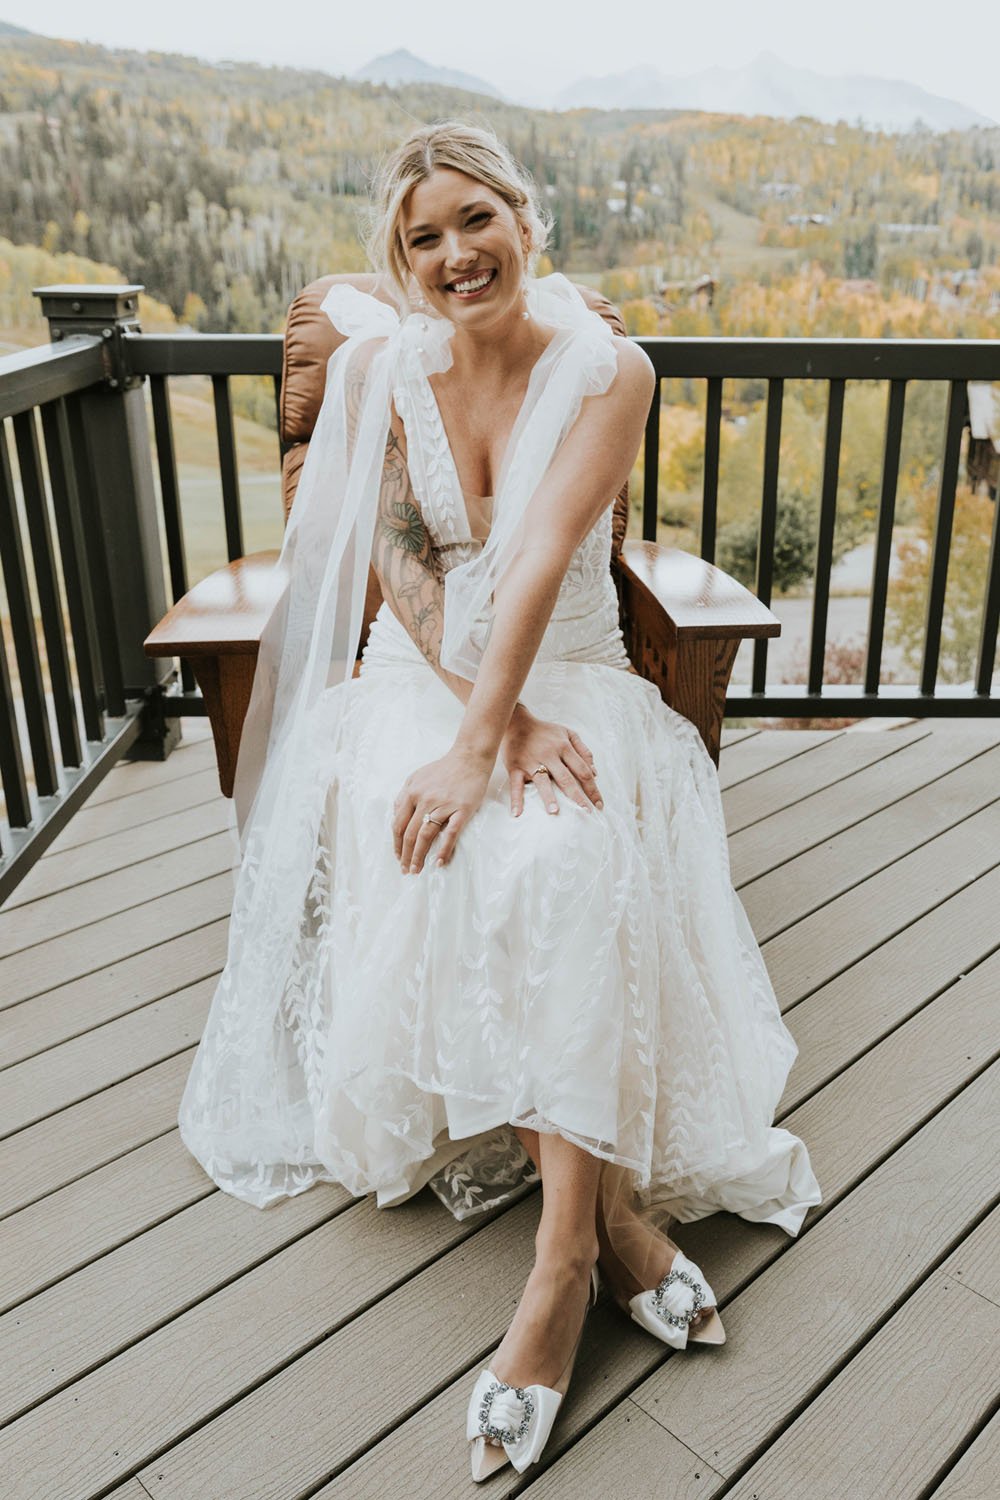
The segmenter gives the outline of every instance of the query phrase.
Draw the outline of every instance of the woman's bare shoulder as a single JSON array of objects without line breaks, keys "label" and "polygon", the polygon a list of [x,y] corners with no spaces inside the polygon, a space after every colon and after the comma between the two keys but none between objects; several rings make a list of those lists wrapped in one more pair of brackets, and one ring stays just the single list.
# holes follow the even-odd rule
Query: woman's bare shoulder
[{"label": "woman's bare shoulder", "polygon": [[618,359],[617,373],[608,390],[608,395],[614,395],[618,400],[626,402],[641,400],[648,404],[656,383],[655,369],[649,357],[639,344],[629,337],[617,337],[615,343]]}]

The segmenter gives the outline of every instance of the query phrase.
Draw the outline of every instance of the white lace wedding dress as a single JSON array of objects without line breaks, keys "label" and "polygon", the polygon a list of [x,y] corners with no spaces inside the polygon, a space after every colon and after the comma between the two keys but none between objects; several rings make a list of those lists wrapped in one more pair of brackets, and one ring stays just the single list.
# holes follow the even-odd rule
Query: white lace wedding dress
[{"label": "white lace wedding dress", "polygon": [[[819,1192],[803,1142],[771,1123],[795,1052],[743,907],[732,886],[717,773],[696,729],[628,666],[610,568],[611,504],[573,557],[521,699],[534,713],[577,729],[593,752],[605,809],[588,812],[558,793],[559,814],[548,814],[529,784],[522,817],[511,816],[507,776],[499,760],[483,803],[461,835],[450,865],[403,877],[392,850],[392,805],[406,776],[450,748],[464,711],[384,603],[372,627],[358,678],[328,689],[313,703],[293,755],[296,816],[274,889],[294,888],[295,918],[285,960],[271,962],[267,937],[257,934],[259,958],[221,978],[179,1112],[183,1140],[221,1187],[260,1207],[328,1180],[396,1204],[427,1182],[459,1218],[507,1196],[530,1170],[510,1123],[558,1132],[602,1157],[631,1167],[638,1192],[684,1221],[722,1208],[796,1232]],[[420,445],[417,495],[445,568],[458,567],[476,554],[437,404],[396,391],[411,453]],[[257,854],[251,837],[240,880],[255,880]]]}]

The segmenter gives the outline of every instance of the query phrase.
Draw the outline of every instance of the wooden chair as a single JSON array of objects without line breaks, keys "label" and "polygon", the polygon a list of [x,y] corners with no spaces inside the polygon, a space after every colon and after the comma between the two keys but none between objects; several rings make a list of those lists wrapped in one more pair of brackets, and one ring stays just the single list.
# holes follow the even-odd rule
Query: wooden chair
[{"label": "wooden chair", "polygon": [[[625,539],[628,517],[628,484],[615,500],[612,566],[619,597],[624,644],[636,671],[656,685],[667,703],[695,723],[717,765],[727,686],[741,639],[779,635],[781,623],[748,590],[717,568],[687,553],[650,542]],[[189,660],[204,697],[214,737],[222,793],[231,797],[241,731],[249,701],[262,629],[282,589],[273,567],[277,552],[260,552],[235,561],[196,584],[164,617],[144,642],[145,652],[153,657],[179,657]],[[291,305],[285,338],[280,423],[283,444],[282,495],[287,519],[323,394],[327,361],[343,338],[319,307],[334,282],[348,282],[389,302],[372,273],[323,277],[307,286]],[[618,335],[626,336],[620,313],[605,297],[582,285],[578,288],[588,304],[606,318]],[[361,648],[382,598],[377,576],[370,570]]]}]

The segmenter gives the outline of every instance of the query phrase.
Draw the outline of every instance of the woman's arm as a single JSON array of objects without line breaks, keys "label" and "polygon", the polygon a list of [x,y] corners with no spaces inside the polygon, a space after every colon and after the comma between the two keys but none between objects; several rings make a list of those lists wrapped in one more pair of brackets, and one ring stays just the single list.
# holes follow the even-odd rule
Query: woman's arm
[{"label": "woman's arm", "polygon": [[622,339],[618,354],[618,373],[606,393],[584,399],[578,419],[560,447],[529,507],[528,529],[519,548],[495,590],[491,630],[455,744],[492,762],[510,719],[510,710],[524,684],[549,620],[571,556],[630,473],[641,439],[655,384],[653,365],[638,345]]},{"label": "woman's arm", "polygon": [[444,584],[439,562],[410,480],[406,457],[405,433],[394,404],[386,447],[373,546],[372,562],[379,579],[386,602],[439,677],[463,703],[467,703],[474,685],[468,680],[443,668],[440,661],[444,610]]},{"label": "woman's arm", "polygon": [[[440,563],[411,484],[406,457],[405,431],[393,403],[384,461],[372,557],[386,601],[432,668],[464,705],[473,691],[472,681],[444,669],[440,662],[444,613],[444,585]],[[574,729],[535,717],[514,695],[498,742],[510,780],[511,810],[518,817],[523,810],[525,784],[540,762],[550,767],[551,781],[580,806],[602,806],[590,749]],[[543,789],[549,812],[558,813],[558,805],[550,784]],[[397,856],[402,851],[402,835],[395,839]],[[496,760],[496,749],[490,761],[490,769]]]},{"label": "woman's arm", "polygon": [[[397,802],[393,828],[397,855],[405,871],[418,874],[433,846],[437,864],[449,863],[459,834],[482,801],[498,749],[511,723],[511,711],[533,662],[572,555],[631,472],[656,382],[652,364],[636,344],[621,340],[616,378],[605,394],[585,399],[578,419],[560,447],[529,507],[530,522],[522,543],[494,591],[492,626],[456,740],[447,755],[409,777]],[[559,764],[560,777],[579,749],[575,740]],[[582,775],[573,771],[596,805],[602,804]],[[528,763],[529,778],[537,763]]]}]

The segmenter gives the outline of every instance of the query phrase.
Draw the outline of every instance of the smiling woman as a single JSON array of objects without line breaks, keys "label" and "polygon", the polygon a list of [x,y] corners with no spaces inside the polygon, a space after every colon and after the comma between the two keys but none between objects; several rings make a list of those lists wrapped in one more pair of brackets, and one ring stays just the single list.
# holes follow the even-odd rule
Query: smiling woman
[{"label": "smiling woman", "polygon": [[[290,578],[284,611],[263,641],[236,782],[257,788],[246,821],[227,960],[180,1107],[181,1136],[220,1186],[260,1207],[325,1180],[397,1204],[428,1183],[458,1218],[506,1200],[534,1171],[544,1184],[535,1264],[506,1337],[475,1383],[465,1421],[474,1478],[539,1459],[568,1383],[598,1264],[614,1299],[655,1337],[676,1347],[725,1339],[710,1285],[648,1211],[692,1219],[722,1208],[796,1232],[819,1191],[802,1141],[770,1124],[795,1052],[743,907],[731,885],[717,772],[697,730],[629,667],[610,568],[612,501],[633,466],[655,382],[646,354],[611,330],[564,277],[531,275],[548,233],[532,183],[490,132],[454,120],[416,131],[387,161],[378,179],[371,250],[399,309],[338,284],[323,307],[347,338],[330,360],[325,398],[301,476],[281,558]],[[357,678],[351,676],[370,557],[384,592]]]}]

